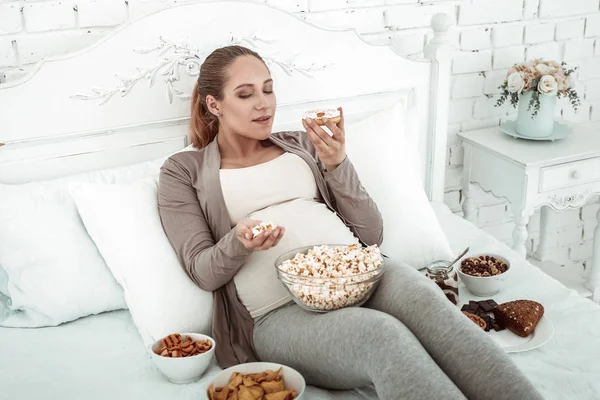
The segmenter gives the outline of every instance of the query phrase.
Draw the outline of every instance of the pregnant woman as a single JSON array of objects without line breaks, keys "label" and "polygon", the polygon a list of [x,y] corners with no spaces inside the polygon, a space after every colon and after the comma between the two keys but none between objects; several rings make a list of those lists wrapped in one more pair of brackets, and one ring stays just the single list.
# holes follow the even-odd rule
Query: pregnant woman
[{"label": "pregnant woman", "polygon": [[[169,158],[161,169],[159,191],[159,209],[165,231],[189,277],[202,289],[214,292],[213,335],[217,343],[216,358],[222,367],[259,360],[282,363],[297,369],[309,384],[332,389],[349,389],[373,384],[380,400],[417,399],[541,399],[540,395],[503,351],[448,301],[436,285],[409,266],[386,260],[386,271],[378,288],[364,306],[342,309],[322,314],[305,311],[294,303],[278,280],[273,262],[278,255],[297,247],[329,243],[381,244],[383,237],[383,221],[376,205],[361,185],[357,174],[345,152],[343,111],[339,123],[325,122],[333,137],[310,119],[303,120],[305,132],[271,132],[277,104],[270,72],[259,55],[244,47],[230,46],[214,50],[203,63],[192,100],[191,135],[195,150],[178,153]],[[254,237],[250,230],[261,221],[274,221],[279,227]]]}]

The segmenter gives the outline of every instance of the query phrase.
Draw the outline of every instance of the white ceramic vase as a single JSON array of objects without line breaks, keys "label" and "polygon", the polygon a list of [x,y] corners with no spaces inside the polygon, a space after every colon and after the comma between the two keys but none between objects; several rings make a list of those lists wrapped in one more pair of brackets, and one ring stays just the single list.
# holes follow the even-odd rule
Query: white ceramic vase
[{"label": "white ceramic vase", "polygon": [[557,99],[556,95],[551,96],[539,93],[540,105],[538,113],[532,118],[534,107],[532,106],[530,110],[527,110],[533,93],[530,91],[521,95],[519,100],[517,121],[515,129],[520,136],[533,137],[537,138],[546,137],[552,135],[554,131],[554,112]]}]

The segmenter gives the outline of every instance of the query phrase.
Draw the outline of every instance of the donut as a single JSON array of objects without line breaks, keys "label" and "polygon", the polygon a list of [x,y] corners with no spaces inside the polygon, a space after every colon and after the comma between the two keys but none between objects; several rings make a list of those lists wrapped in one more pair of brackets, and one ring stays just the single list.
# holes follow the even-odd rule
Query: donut
[{"label": "donut", "polygon": [[314,110],[309,110],[304,113],[303,119],[309,118],[316,122],[320,126],[325,125],[322,118],[325,117],[334,124],[338,124],[341,120],[340,110],[334,109],[316,109]]}]

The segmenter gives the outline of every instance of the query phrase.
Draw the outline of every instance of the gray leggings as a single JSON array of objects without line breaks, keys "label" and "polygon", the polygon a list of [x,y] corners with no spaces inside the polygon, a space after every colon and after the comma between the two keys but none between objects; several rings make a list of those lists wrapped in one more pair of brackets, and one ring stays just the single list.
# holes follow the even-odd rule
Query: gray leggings
[{"label": "gray leggings", "polygon": [[377,290],[363,307],[348,308],[322,314],[305,311],[295,304],[282,307],[255,321],[254,344],[260,360],[285,364],[299,371],[311,385],[329,389],[352,389],[373,384],[380,400],[419,399],[477,399],[486,400],[505,399],[534,400],[543,398],[508,356],[478,327],[464,316],[457,307],[451,304],[434,283],[413,268],[386,260],[386,271]]}]

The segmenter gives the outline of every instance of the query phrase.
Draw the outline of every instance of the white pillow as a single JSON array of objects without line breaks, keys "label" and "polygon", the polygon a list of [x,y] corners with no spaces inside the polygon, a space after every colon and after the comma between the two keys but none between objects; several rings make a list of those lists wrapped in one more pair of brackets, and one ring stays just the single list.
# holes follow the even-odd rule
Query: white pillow
[{"label": "white pillow", "polygon": [[0,184],[0,264],[8,279],[5,290],[9,297],[10,317],[0,322],[0,326],[11,327],[31,327],[54,326],[89,315],[117,309],[126,308],[122,290],[112,276],[96,247],[86,232],[73,201],[68,192],[68,183],[75,182],[123,183],[137,180],[150,175],[156,176],[165,158],[129,166],[85,173],[58,179],[14,185]]},{"label": "white pillow", "polygon": [[426,267],[431,261],[450,258],[453,254],[425,192],[420,179],[417,142],[409,140],[415,136],[408,130],[415,129],[415,118],[403,109],[403,105],[399,103],[381,111],[357,123],[346,126],[346,148],[348,156],[357,171],[360,181],[376,203],[383,217],[384,227],[384,240],[381,248],[382,252],[390,258],[403,261],[419,269]]},{"label": "white pillow", "polygon": [[201,290],[186,274],[163,230],[157,205],[158,177],[123,185],[77,183],[70,185],[70,191],[88,232],[98,248],[114,277],[124,289],[126,303],[143,341],[147,345],[173,332],[193,332],[210,334],[212,310],[212,293]]}]

